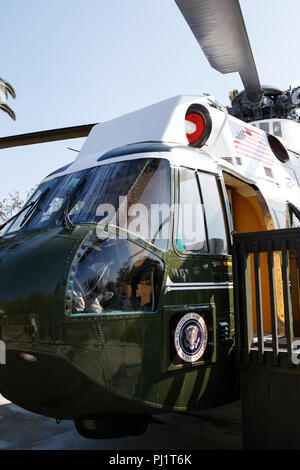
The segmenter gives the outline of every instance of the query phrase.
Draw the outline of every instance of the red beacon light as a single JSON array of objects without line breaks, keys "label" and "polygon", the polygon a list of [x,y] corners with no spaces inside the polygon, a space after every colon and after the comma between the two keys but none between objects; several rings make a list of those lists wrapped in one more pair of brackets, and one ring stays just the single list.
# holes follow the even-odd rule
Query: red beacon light
[{"label": "red beacon light", "polygon": [[205,128],[204,121],[202,116],[196,113],[190,113],[185,116],[186,124],[186,134],[189,144],[193,144],[199,140],[203,133]]},{"label": "red beacon light", "polygon": [[189,145],[196,147],[201,147],[207,140],[211,132],[211,119],[210,115],[208,111],[204,106],[198,105],[191,105],[187,111],[185,118],[185,125],[186,135]]}]

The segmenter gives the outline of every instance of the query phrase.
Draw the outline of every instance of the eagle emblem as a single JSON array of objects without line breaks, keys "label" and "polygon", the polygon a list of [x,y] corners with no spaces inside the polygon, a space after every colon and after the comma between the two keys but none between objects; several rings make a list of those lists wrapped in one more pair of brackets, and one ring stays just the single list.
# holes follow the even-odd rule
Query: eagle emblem
[{"label": "eagle emblem", "polygon": [[190,363],[198,361],[203,355],[207,346],[208,336],[208,332],[206,324],[203,317],[197,313],[193,312],[183,315],[175,329],[174,341],[177,354],[183,360]]}]

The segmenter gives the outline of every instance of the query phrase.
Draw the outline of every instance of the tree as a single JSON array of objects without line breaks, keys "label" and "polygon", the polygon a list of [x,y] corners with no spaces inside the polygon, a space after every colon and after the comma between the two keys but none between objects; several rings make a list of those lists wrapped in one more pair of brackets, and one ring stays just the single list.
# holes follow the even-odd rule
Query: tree
[{"label": "tree", "polygon": [[18,191],[14,191],[13,193],[9,193],[9,196],[1,201],[0,202],[0,222],[4,222],[12,217],[14,213],[22,207],[24,203],[21,198]]},{"label": "tree", "polygon": [[235,89],[229,92],[229,99],[231,103],[233,99],[233,98],[240,92],[236,89]]},{"label": "tree", "polygon": [[[26,201],[22,200],[18,191],[15,190],[11,193],[9,193],[8,197],[0,201],[0,224],[5,222],[13,216],[16,212],[22,208],[25,202]],[[31,190],[27,192],[25,199],[27,201],[36,188],[36,186],[34,186]]]},{"label": "tree", "polygon": [[0,78],[0,109],[5,112],[14,120],[16,119],[15,113],[14,112],[6,103],[7,100],[9,95],[14,99],[16,98],[16,94],[14,88],[7,82]]}]

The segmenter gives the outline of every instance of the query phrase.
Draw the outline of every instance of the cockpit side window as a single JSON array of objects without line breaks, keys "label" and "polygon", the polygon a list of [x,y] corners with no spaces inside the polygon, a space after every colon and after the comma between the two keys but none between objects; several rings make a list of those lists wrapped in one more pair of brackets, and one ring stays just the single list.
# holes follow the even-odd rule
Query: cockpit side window
[{"label": "cockpit side window", "polygon": [[78,315],[115,313],[122,312],[154,312],[158,306],[164,268],[164,264],[158,257],[128,240],[123,239],[108,233],[107,238],[102,240],[98,238],[96,231],[92,231],[84,241],[74,259],[68,280],[67,289],[68,294],[65,313]]},{"label": "cockpit side window", "polygon": [[73,210],[69,213],[72,223],[95,223],[104,224],[109,223],[116,225],[140,238],[149,242],[163,250],[167,249],[169,237],[170,193],[170,165],[166,159],[143,159],[118,163],[94,168],[89,172],[85,186],[86,190],[81,199],[79,211]]},{"label": "cockpit side window", "polygon": [[[127,229],[141,238],[153,244],[162,250],[166,250],[168,246],[169,234],[170,200],[170,167],[167,160],[152,159],[148,161],[146,166],[139,176],[128,195],[126,203],[127,217]],[[118,223],[122,227],[122,217],[118,217]]]}]

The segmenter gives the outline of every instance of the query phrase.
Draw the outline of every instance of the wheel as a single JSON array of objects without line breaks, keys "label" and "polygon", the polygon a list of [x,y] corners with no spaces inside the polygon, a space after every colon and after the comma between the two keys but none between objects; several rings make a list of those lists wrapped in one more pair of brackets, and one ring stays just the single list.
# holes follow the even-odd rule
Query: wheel
[{"label": "wheel", "polygon": [[82,436],[89,439],[109,439],[128,436],[128,435],[137,436],[142,435],[147,430],[151,417],[142,415],[131,415],[121,414],[107,415],[97,415],[80,417],[74,420],[75,427],[78,433]]},{"label": "wheel", "polygon": [[131,424],[131,428],[129,434],[133,436],[138,436],[144,434],[148,428],[150,419],[150,417],[144,416],[140,417],[135,418]]}]

